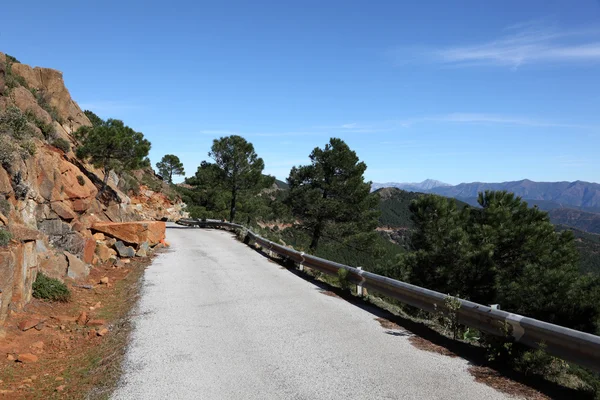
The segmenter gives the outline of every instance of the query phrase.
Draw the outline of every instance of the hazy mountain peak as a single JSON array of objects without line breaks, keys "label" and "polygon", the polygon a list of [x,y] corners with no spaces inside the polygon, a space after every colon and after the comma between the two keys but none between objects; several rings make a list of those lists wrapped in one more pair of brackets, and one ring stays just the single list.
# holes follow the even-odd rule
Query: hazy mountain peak
[{"label": "hazy mountain peak", "polygon": [[377,183],[372,183],[372,191],[382,188],[391,187],[402,189],[408,191],[425,191],[430,190],[434,188],[451,186],[451,185],[437,180],[431,179],[427,179],[421,182],[401,183],[397,182]]}]

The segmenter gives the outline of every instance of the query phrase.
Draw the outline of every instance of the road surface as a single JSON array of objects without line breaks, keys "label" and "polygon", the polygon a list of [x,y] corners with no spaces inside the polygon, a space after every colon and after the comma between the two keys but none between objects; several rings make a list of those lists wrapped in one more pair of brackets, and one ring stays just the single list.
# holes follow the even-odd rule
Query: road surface
[{"label": "road surface", "polygon": [[467,371],[467,361],[420,350],[410,345],[408,332],[391,331],[380,326],[374,315],[339,298],[324,295],[321,289],[279,266],[233,238],[232,234],[224,231],[187,228],[170,225],[166,232],[172,248],[158,256],[146,271],[131,342],[127,351],[124,375],[113,399],[485,399],[504,399],[509,397],[485,385],[477,383]]}]

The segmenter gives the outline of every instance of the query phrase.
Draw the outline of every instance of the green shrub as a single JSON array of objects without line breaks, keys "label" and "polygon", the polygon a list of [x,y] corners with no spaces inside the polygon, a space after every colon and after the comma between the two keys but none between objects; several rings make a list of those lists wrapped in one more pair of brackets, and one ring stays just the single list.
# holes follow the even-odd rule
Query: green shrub
[{"label": "green shrub", "polygon": [[32,94],[35,96],[39,106],[43,109],[48,112],[52,119],[62,124],[64,122],[61,117],[60,117],[56,108],[50,105],[49,100],[49,95],[46,91],[42,90],[37,90],[33,89],[35,90],[31,90]]},{"label": "green shrub", "polygon": [[9,55],[10,54],[5,54],[6,59],[8,63],[20,63],[20,61],[13,56]]},{"label": "green shrub", "polygon": [[36,146],[34,142],[30,140],[25,141],[21,142],[21,146],[24,151],[26,152],[25,156],[32,156],[36,154]]},{"label": "green shrub", "polygon": [[46,123],[40,119],[32,112],[29,109],[26,113],[27,119],[39,128],[44,136],[45,139],[49,139],[53,137],[56,133],[54,125],[51,123]]},{"label": "green shrub", "polygon": [[61,138],[56,138],[52,143],[52,145],[58,148],[64,152],[67,153],[71,150],[71,146],[69,142],[65,139]]},{"label": "green shrub", "polygon": [[4,166],[10,165],[14,160],[16,155],[19,154],[19,146],[15,143],[13,139],[7,135],[0,135],[0,163]]},{"label": "green shrub", "polygon": [[47,276],[40,272],[32,286],[33,290],[33,297],[41,299],[45,299],[53,301],[67,302],[70,300],[71,294],[65,284],[56,279],[47,277]]},{"label": "green shrub", "polygon": [[83,176],[82,175],[78,175],[77,178],[78,183],[82,186],[86,185],[85,184],[85,180]]},{"label": "green shrub", "polygon": [[20,111],[20,109],[10,106],[4,112],[0,113],[0,131],[17,139],[24,139],[30,137],[33,132],[28,124],[28,117]]},{"label": "green shrub", "polygon": [[4,229],[0,229],[0,246],[4,246],[8,245],[8,244],[12,238],[12,234],[8,231]]},{"label": "green shrub", "polygon": [[11,206],[10,202],[5,198],[0,198],[0,213],[1,211],[3,215],[8,216],[10,213],[12,207]]},{"label": "green shrub", "polygon": [[534,349],[526,350],[514,360],[515,369],[527,375],[538,375],[550,378],[555,378],[563,374],[568,368],[568,364],[564,361],[549,355],[545,350],[546,347],[542,342],[539,349]]},{"label": "green shrub", "polygon": [[350,283],[348,280],[348,270],[344,269],[339,269],[337,272],[337,279],[340,286],[343,290],[348,290],[350,287]]}]

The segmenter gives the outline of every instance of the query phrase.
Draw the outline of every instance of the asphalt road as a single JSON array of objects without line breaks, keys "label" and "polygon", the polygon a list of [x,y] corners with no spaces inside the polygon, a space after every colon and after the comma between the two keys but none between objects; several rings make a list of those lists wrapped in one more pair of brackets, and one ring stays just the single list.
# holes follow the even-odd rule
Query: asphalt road
[{"label": "asphalt road", "polygon": [[483,384],[477,383],[467,370],[467,361],[420,350],[409,344],[409,333],[381,328],[374,315],[339,298],[325,295],[320,288],[273,263],[255,251],[232,238],[232,234],[224,231],[183,228],[169,226],[166,236],[172,245],[169,251],[159,255],[145,273],[143,290],[126,359],[125,370],[120,387],[114,394],[114,399],[461,399],[504,399],[509,397]]}]

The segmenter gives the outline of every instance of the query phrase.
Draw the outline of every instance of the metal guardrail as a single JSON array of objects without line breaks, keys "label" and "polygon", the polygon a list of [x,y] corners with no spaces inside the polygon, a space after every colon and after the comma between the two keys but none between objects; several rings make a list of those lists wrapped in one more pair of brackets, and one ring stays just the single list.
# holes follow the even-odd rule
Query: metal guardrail
[{"label": "metal guardrail", "polygon": [[[600,336],[594,335],[519,315],[458,298],[461,307],[456,311],[459,323],[498,336],[511,335],[515,341],[534,348],[543,347],[546,352],[560,358],[600,372]],[[442,312],[446,310],[445,301],[449,296],[441,293],[375,274],[356,268],[309,255],[267,240],[241,225],[215,220],[183,219],[175,222],[180,225],[189,226],[241,229],[245,232],[247,239],[268,250],[308,268],[315,269],[327,274],[337,276],[338,270],[343,269],[348,270],[347,279],[361,288],[367,288],[423,310],[431,312]]]}]

